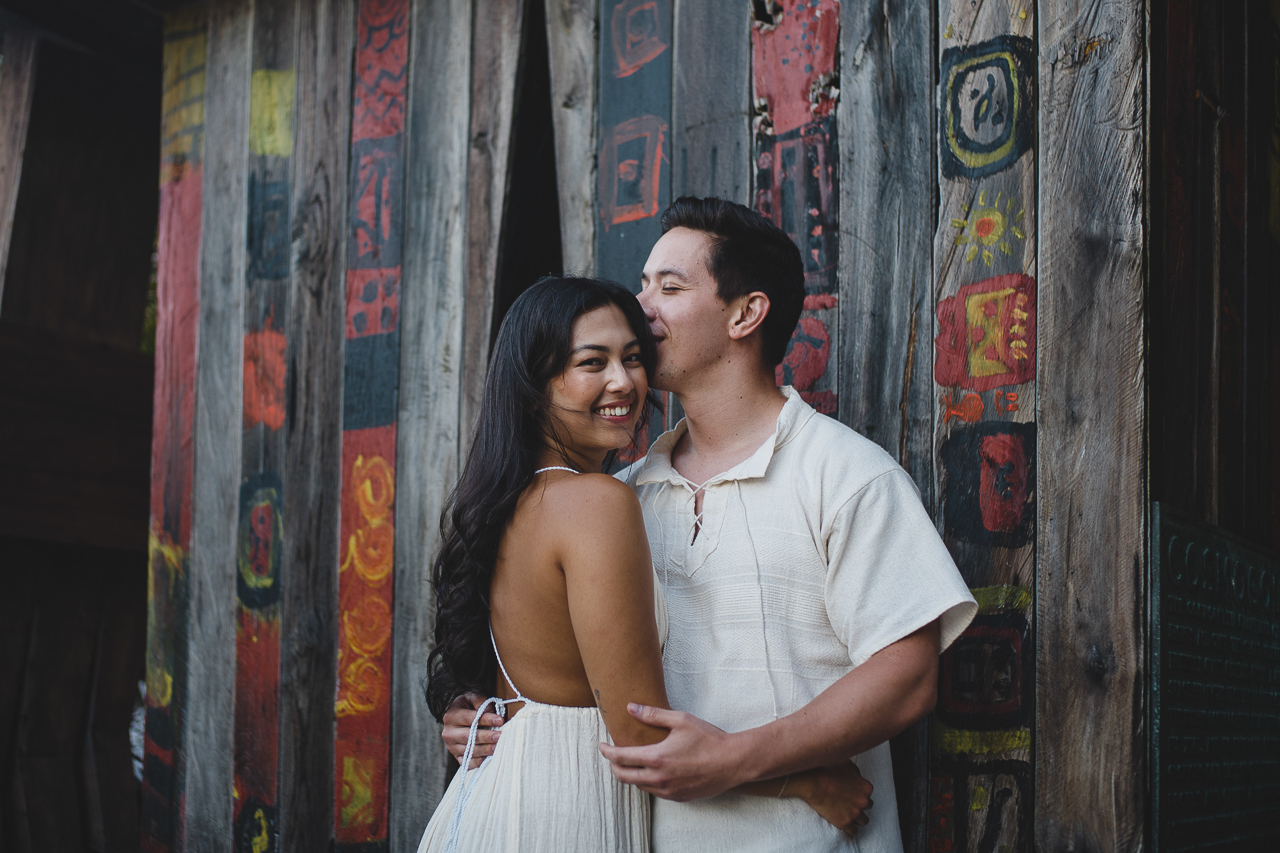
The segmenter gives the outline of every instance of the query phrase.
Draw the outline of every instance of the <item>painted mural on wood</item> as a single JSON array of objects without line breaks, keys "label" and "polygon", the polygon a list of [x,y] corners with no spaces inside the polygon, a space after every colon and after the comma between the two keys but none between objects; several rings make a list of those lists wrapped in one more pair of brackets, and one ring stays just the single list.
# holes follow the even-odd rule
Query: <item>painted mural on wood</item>
[{"label": "painted mural on wood", "polygon": [[930,850],[1017,853],[1032,850],[1033,767],[1030,754],[1033,695],[1031,628],[1036,492],[1035,380],[1036,376],[1035,140],[1036,106],[1034,19],[1019,3],[993,3],[978,7],[943,0],[939,3],[938,134],[940,205],[935,236],[935,456],[939,473],[937,517],[943,537],[980,604],[979,615],[941,658],[938,701],[931,725],[928,834]]},{"label": "painted mural on wood", "polygon": [[599,136],[597,211],[597,274],[638,291],[641,270],[651,248],[661,234],[658,218],[670,201],[669,134],[671,103],[672,12],[670,0],[602,0],[600,17]]},{"label": "painted mural on wood", "polygon": [[1019,586],[978,587],[972,590],[979,604],[979,615],[944,654],[941,662],[938,700],[932,727],[933,754],[929,784],[928,842],[930,851],[1013,851],[1030,849],[1033,792],[1031,764],[1021,756],[1029,753],[1034,651],[1029,627],[1032,599],[1031,589]]},{"label": "painted mural on wood", "polygon": [[[651,249],[661,235],[660,214],[670,203],[670,137],[673,24],[671,0],[600,0],[598,117],[599,143],[596,202],[596,274],[638,292],[641,272]],[[619,454],[623,464],[639,459],[664,426],[662,416],[654,416],[634,447]]]},{"label": "painted mural on wood", "polygon": [[339,633],[334,782],[334,828],[337,851],[386,850],[388,842],[393,588],[394,579],[396,427],[399,362],[399,304],[404,221],[404,137],[409,45],[409,0],[362,0],[358,6],[348,219],[344,375],[339,600]]},{"label": "painted mural on wood", "polygon": [[242,462],[236,562],[237,601],[233,787],[233,849],[238,853],[272,853],[279,848],[278,808],[282,572],[285,502],[283,475],[286,448],[285,401],[288,344],[285,323],[289,313],[293,128],[296,73],[292,66],[295,37],[293,7],[289,4],[260,4],[254,11],[254,68],[251,74],[248,139],[247,231],[242,372]]},{"label": "painted mural on wood", "polygon": [[1001,172],[1017,161],[1032,145],[1035,127],[1034,98],[1035,45],[1030,38],[1007,35],[967,47],[948,47],[943,52],[940,71],[942,87],[940,160],[943,176],[976,178]]},{"label": "painted mural on wood", "polygon": [[836,63],[838,58],[840,9],[838,0],[793,0],[772,5],[769,21],[754,20],[752,32],[752,74],[754,105],[755,209],[772,220],[799,245],[805,268],[806,296],[802,318],[777,373],[778,383],[794,385],[804,399],[820,411],[834,415],[837,407],[834,347],[838,318],[838,152],[835,109],[838,93]]},{"label": "painted mural on wood", "polygon": [[193,464],[196,333],[199,311],[199,254],[202,208],[202,165],[207,24],[201,6],[168,15],[164,26],[161,164],[157,275],[157,319],[150,525],[146,715],[141,806],[142,849],[151,853],[181,849],[183,836],[181,742],[186,663],[185,625],[187,612]]}]

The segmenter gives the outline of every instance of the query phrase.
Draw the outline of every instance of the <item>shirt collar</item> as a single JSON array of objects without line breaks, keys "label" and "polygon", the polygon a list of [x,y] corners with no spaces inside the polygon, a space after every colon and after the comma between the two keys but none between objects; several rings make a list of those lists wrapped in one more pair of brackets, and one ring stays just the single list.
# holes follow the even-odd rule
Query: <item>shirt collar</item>
[{"label": "shirt collar", "polygon": [[[729,470],[712,478],[706,485],[724,481],[752,479],[764,476],[775,452],[795,436],[816,412],[791,386],[782,386],[780,390],[787,399],[776,421],[774,433],[749,457]],[[665,482],[680,484],[688,481],[673,468],[671,457],[672,450],[688,428],[685,419],[681,419],[674,428],[662,434],[651,447],[645,457],[635,481],[637,486]]]}]

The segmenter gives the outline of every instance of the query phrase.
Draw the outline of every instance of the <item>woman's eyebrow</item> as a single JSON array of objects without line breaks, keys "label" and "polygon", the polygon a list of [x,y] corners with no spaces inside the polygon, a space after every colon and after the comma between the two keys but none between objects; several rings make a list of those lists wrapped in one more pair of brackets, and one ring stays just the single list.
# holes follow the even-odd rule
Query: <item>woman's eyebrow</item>
[{"label": "woman's eyebrow", "polygon": [[578,346],[573,349],[570,354],[573,355],[585,350],[590,350],[608,353],[610,348],[604,345],[587,343]]}]

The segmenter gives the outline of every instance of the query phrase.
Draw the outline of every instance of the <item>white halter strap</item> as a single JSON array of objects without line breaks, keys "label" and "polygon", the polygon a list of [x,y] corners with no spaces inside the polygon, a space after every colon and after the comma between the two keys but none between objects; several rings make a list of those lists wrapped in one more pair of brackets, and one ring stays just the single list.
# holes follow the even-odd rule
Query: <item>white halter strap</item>
[{"label": "white halter strap", "polygon": [[577,474],[582,473],[574,469],[564,466],[548,466],[535,470],[534,475],[545,472],[555,470],[562,470]]},{"label": "white halter strap", "polygon": [[531,703],[532,701],[523,695],[514,684],[506,670],[497,648],[495,639],[491,625],[489,631],[492,645],[494,650],[498,665],[509,687],[515,694],[515,698],[504,700],[498,700],[500,703],[507,704],[515,702]]},{"label": "white halter strap", "polygon": [[460,772],[462,776],[461,787],[450,822],[449,832],[445,848],[448,853],[453,853],[456,849],[461,823],[461,819],[471,792],[470,780],[467,778],[473,753],[476,745],[480,720],[488,707],[492,703],[497,714],[505,717],[507,703],[520,702],[527,704],[539,704],[524,696],[514,684],[507,671],[496,646],[496,641],[490,624],[489,630],[491,642],[500,671],[515,696],[511,699],[501,699],[497,697],[491,697],[485,700],[477,711],[470,726],[466,747],[461,763]]}]

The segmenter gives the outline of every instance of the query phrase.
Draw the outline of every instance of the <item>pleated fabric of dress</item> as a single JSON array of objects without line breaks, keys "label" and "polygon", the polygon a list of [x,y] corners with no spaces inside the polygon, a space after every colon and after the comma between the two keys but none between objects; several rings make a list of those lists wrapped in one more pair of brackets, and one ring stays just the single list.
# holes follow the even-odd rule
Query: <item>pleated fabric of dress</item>
[{"label": "pleated fabric of dress", "polygon": [[[450,830],[465,785],[468,791],[458,823],[454,849],[459,853],[565,853],[569,851],[607,851],[621,853],[650,853],[651,795],[616,780],[597,746],[602,742],[612,742],[597,708],[558,706],[529,701],[502,728],[502,735],[492,755],[476,770],[456,773],[428,825],[417,853],[449,853]],[[660,640],[665,641],[668,626],[665,604],[655,579],[655,613]]]},{"label": "pleated fabric of dress", "polygon": [[569,851],[630,851],[647,853],[650,849],[650,795],[616,780],[597,746],[609,736],[596,707],[566,707],[532,703],[522,708],[502,729],[503,734],[492,756],[473,772],[457,772],[427,827],[418,853],[446,852],[451,820],[465,781],[470,790],[460,822],[456,849],[459,853],[515,851],[558,853]]}]

